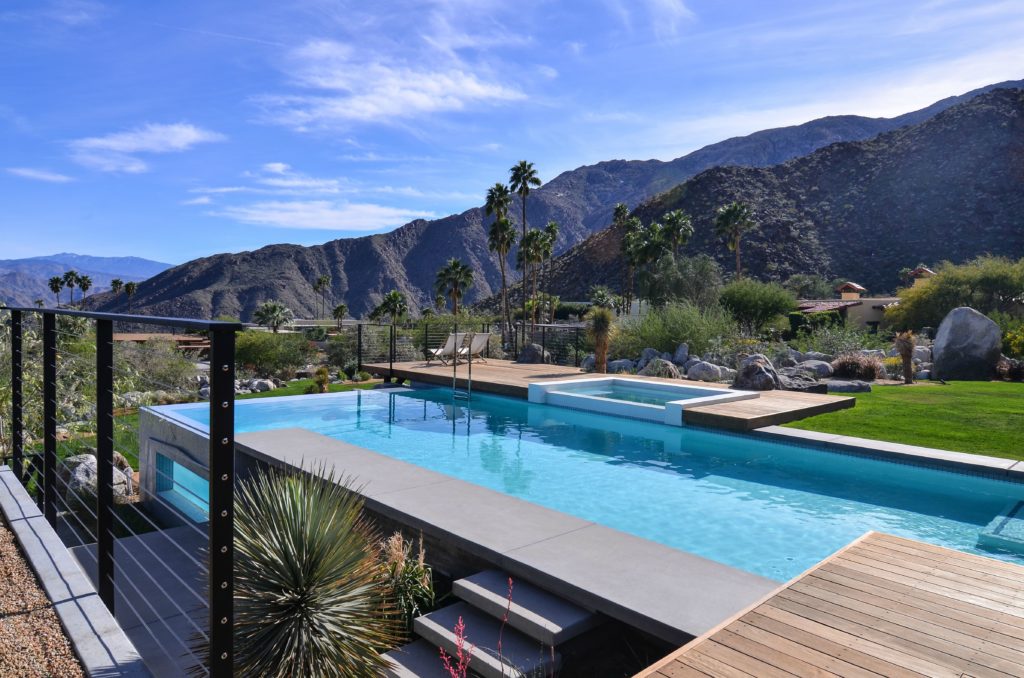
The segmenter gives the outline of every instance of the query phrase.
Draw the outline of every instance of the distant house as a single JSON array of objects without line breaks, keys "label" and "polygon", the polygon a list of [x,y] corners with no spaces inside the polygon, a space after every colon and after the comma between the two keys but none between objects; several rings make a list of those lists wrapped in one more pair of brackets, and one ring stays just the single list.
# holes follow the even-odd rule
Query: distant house
[{"label": "distant house", "polygon": [[913,285],[917,286],[935,275],[935,272],[929,268],[924,266],[919,266],[910,272],[910,277],[913,278]]},{"label": "distant house", "polygon": [[797,309],[805,314],[828,312],[837,312],[845,325],[867,328],[872,333],[876,333],[883,318],[886,307],[898,302],[898,297],[869,297],[867,288],[848,280],[835,288],[840,299],[817,299],[799,300]]}]

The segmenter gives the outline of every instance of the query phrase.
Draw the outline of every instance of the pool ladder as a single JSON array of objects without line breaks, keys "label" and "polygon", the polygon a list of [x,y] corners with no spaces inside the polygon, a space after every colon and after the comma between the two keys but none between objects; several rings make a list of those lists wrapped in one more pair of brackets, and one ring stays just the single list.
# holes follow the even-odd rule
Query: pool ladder
[{"label": "pool ladder", "polygon": [[[457,376],[458,354],[462,347],[457,347],[455,356],[452,362],[453,366],[453,371],[452,394],[454,400],[471,400],[472,392],[472,350],[467,350],[468,357],[467,362],[468,367],[467,384],[466,390],[460,391],[457,387]],[[474,333],[467,333],[463,343],[471,347]],[[455,331],[456,337],[458,328],[455,324]]]}]

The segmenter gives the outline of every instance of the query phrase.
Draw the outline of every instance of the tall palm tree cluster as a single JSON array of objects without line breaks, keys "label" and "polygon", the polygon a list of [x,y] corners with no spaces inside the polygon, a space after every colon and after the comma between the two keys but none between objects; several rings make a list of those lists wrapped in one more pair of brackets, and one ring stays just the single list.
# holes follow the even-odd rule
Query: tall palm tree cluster
[{"label": "tall palm tree cluster", "polygon": [[[662,215],[661,220],[644,225],[637,216],[629,216],[628,207],[621,202],[615,206],[613,214],[613,225],[623,231],[621,250],[626,263],[626,277],[623,293],[623,306],[630,309],[634,296],[634,280],[639,276],[642,283],[645,276],[652,276],[652,266],[666,255],[676,257],[693,235],[694,231],[691,217],[681,210],[672,210]],[[725,241],[727,248],[735,254],[736,278],[740,279],[742,275],[740,248],[742,237],[756,226],[752,212],[746,204],[737,201],[723,206],[716,210],[713,222],[716,234]]]},{"label": "tall palm tree cluster", "polygon": [[51,292],[55,294],[57,307],[60,307],[60,292],[66,287],[69,291],[68,305],[74,304],[74,291],[76,287],[81,291],[80,302],[92,287],[93,283],[91,277],[87,275],[80,274],[73,270],[68,270],[61,276],[57,276],[51,277],[48,281],[48,286]]}]

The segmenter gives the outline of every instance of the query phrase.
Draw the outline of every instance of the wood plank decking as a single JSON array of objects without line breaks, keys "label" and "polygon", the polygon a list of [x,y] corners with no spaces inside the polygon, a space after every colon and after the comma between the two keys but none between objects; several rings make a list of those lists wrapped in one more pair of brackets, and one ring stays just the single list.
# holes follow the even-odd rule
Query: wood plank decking
[{"label": "wood plank decking", "polygon": [[685,676],[1001,676],[1024,676],[1024,567],[881,533],[868,533],[746,610],[637,675],[646,678],[679,678]]},{"label": "wood plank decking", "polygon": [[[761,392],[757,399],[690,408],[684,411],[684,420],[690,424],[744,431],[771,425],[777,425],[827,412],[853,407],[855,398],[818,394],[810,394],[785,391]],[[474,363],[472,367],[472,383],[475,390],[526,399],[530,382],[575,378],[601,378],[609,375],[586,373],[577,368],[540,364],[521,364],[508,361],[489,360],[485,363]],[[451,386],[453,378],[453,368],[435,362],[428,367],[424,361],[395,363],[392,369],[396,379]],[[461,363],[456,370],[456,382],[459,388],[466,388],[468,365]],[[365,364],[363,369],[387,376],[389,363]],[[643,379],[680,383],[680,380],[662,380],[632,375],[613,375],[618,378]],[[724,387],[724,385],[682,381],[703,387]]]}]

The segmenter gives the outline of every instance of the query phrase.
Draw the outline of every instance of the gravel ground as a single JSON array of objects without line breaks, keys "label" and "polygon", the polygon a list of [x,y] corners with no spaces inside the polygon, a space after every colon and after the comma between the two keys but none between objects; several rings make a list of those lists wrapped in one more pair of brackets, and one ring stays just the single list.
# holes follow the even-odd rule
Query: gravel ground
[{"label": "gravel ground", "polygon": [[0,519],[0,676],[76,678],[84,675],[79,663],[52,607],[17,545],[13,534]]}]

